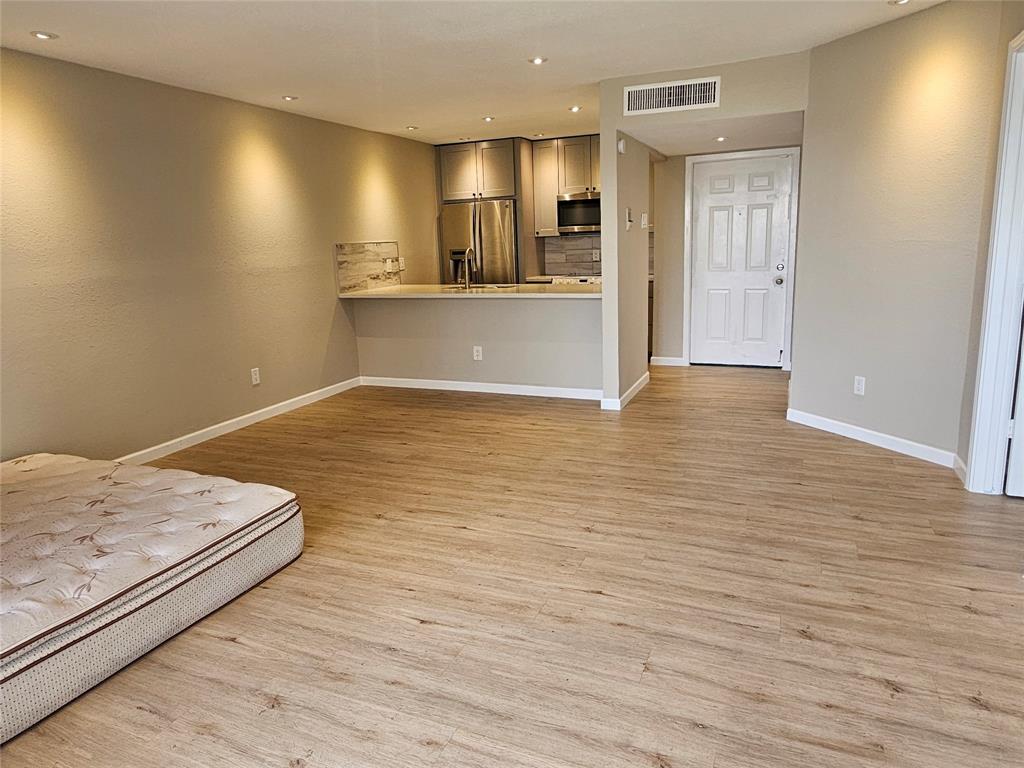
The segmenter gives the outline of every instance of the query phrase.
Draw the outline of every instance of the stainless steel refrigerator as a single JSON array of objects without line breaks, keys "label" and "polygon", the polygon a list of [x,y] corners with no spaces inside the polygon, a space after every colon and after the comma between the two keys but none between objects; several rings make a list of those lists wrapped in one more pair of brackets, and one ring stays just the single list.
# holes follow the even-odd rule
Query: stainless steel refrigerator
[{"label": "stainless steel refrigerator", "polygon": [[502,199],[443,204],[441,215],[441,274],[443,283],[465,283],[468,268],[471,284],[495,284],[516,283],[518,279],[517,229],[515,200]]}]

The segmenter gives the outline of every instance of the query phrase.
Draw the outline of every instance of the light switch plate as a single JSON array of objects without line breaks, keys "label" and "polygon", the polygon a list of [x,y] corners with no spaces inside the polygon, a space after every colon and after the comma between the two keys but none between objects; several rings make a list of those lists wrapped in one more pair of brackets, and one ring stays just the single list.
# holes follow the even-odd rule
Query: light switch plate
[{"label": "light switch plate", "polygon": [[601,253],[600,249],[592,249],[591,253],[592,261],[597,262],[601,260]]},{"label": "light switch plate", "polygon": [[398,262],[400,271],[404,271],[406,269],[406,265],[404,257],[399,257]]}]

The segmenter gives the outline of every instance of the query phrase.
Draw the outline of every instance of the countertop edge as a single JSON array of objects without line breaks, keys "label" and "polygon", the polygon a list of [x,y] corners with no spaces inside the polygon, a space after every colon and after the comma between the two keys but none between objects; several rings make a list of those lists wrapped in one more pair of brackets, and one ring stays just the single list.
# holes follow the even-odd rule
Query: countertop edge
[{"label": "countertop edge", "polygon": [[431,290],[434,286],[427,286],[422,290],[408,290],[411,286],[403,286],[406,290],[391,288],[368,289],[338,295],[338,299],[385,299],[389,300],[402,299],[458,299],[462,300],[481,299],[491,300],[496,299],[532,299],[555,300],[560,299],[587,300],[602,299],[602,293],[600,289],[579,290],[585,286],[576,285],[561,287],[545,286],[540,291],[538,286],[529,286],[525,291],[506,289],[500,289],[491,291],[467,292],[448,290]]},{"label": "countertop edge", "polygon": [[381,299],[388,300],[411,299],[453,299],[468,300],[479,299],[483,300],[506,299],[512,299],[525,300],[529,299],[552,300],[588,300],[601,299],[603,295],[599,293],[589,294],[520,294],[516,293],[496,294],[455,295],[449,294],[377,294],[368,293],[364,294],[342,295],[337,298],[341,300],[374,300]]}]

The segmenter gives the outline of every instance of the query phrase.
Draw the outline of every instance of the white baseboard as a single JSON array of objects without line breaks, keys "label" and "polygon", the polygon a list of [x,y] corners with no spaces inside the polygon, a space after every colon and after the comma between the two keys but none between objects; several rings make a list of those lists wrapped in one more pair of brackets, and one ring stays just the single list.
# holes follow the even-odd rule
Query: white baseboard
[{"label": "white baseboard", "polygon": [[132,464],[139,464],[148,462],[264,420],[360,386],[372,386],[476,392],[600,401],[602,393],[601,389],[589,389],[494,383],[363,376],[352,378],[324,388],[239,416],[145,449],[121,457],[116,461]]},{"label": "white baseboard", "polygon": [[644,386],[648,384],[650,380],[650,374],[648,370],[619,398],[601,398],[601,410],[622,410]]},{"label": "white baseboard", "polygon": [[650,365],[667,366],[688,366],[690,365],[689,361],[681,357],[672,357],[652,356],[650,360]]},{"label": "white baseboard", "polygon": [[572,388],[532,385],[445,380],[403,378],[368,376],[361,376],[360,380],[362,385],[388,387],[486,393],[588,400],[601,400],[601,389]]},{"label": "white baseboard", "polygon": [[955,468],[955,453],[898,437],[793,409],[787,409],[787,420],[866,443],[946,467]]},{"label": "white baseboard", "polygon": [[954,461],[953,468],[957,476],[966,486],[967,470],[966,464],[959,455],[954,455]]},{"label": "white baseboard", "polygon": [[130,464],[140,464],[157,459],[183,449],[272,417],[298,408],[351,389],[360,385],[360,377],[355,377],[338,383],[219,423],[146,449],[120,457],[117,461]]}]

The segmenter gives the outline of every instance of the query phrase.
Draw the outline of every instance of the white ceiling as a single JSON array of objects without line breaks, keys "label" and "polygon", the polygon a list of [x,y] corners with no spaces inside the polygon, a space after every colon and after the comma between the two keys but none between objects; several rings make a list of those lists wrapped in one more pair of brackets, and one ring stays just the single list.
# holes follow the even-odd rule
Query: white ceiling
[{"label": "white ceiling", "polygon": [[[883,0],[819,0],[815,2],[511,2],[278,2],[173,0],[122,2],[16,0],[0,2],[3,46],[346,124],[438,143],[457,139],[585,133],[598,131],[598,81],[612,77],[715,64],[799,51],[935,4],[935,0],[915,0],[907,6],[891,6]],[[28,35],[33,30],[56,32],[60,39],[43,42]],[[535,54],[550,59],[539,68],[526,61]],[[297,102],[283,103],[285,93],[300,96]],[[585,108],[576,115],[567,110],[573,103]],[[497,118],[491,125],[481,121],[485,114]],[[410,124],[421,127],[416,133],[404,130]]]}]

